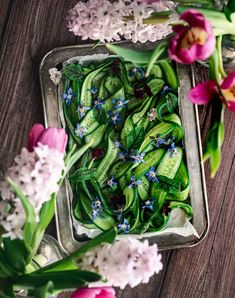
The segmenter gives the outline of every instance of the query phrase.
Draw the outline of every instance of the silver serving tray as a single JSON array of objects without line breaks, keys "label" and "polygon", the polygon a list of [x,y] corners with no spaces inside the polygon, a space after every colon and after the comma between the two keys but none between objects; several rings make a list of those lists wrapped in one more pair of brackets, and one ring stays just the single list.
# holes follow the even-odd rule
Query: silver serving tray
[{"label": "silver serving tray", "polygon": [[[191,182],[190,193],[191,203],[194,213],[191,221],[199,237],[194,236],[184,237],[173,233],[169,233],[164,235],[157,235],[147,239],[152,243],[156,242],[160,250],[164,250],[171,249],[194,246],[203,240],[208,233],[209,223],[208,205],[207,199],[204,170],[202,160],[202,153],[198,111],[197,106],[192,105],[187,98],[187,93],[194,84],[194,79],[193,68],[183,65],[177,65],[177,71],[180,83],[179,96],[179,104],[181,121],[185,131],[185,143],[187,164]],[[40,67],[40,79],[43,102],[45,122],[46,127],[61,127],[59,102],[60,100],[58,87],[54,85],[49,76],[49,69],[73,57],[109,53],[104,44],[93,49],[91,44],[80,45],[63,47],[56,48],[46,54],[42,60]],[[70,253],[79,247],[83,242],[76,240],[73,228],[71,213],[71,201],[66,183],[64,183],[58,195],[56,203],[56,222],[58,238],[60,244],[65,252]],[[121,46],[129,47],[141,50],[152,50],[157,44],[134,44],[127,42],[123,42]]]}]

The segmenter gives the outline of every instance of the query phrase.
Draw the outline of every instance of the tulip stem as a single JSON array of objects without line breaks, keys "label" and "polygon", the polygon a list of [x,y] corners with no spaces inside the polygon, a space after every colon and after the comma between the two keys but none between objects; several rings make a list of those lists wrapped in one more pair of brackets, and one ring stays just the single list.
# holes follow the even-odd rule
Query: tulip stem
[{"label": "tulip stem", "polygon": [[223,79],[224,78],[226,77],[226,74],[224,70],[223,64],[222,49],[222,36],[220,36],[222,35],[218,36],[216,42],[216,46],[218,53],[218,59],[219,67],[219,71]]}]

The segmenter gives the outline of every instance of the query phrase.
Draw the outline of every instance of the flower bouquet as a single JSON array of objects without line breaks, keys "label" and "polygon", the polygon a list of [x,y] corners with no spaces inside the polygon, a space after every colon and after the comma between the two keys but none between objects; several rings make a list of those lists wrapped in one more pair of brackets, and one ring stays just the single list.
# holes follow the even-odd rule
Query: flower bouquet
[{"label": "flower bouquet", "polygon": [[[83,294],[87,297],[102,295],[102,297],[115,297],[115,291],[110,287],[85,289],[84,286],[101,280],[104,284],[114,285],[123,288],[127,285],[135,286],[141,282],[148,282],[150,276],[162,269],[161,257],[158,253],[156,245],[150,246],[147,241],[142,243],[137,240],[129,239],[112,243],[116,236],[116,229],[112,228],[82,246],[71,255],[57,261],[53,260],[47,260],[44,255],[40,255],[39,248],[44,232],[54,215],[56,195],[66,174],[77,160],[77,155],[70,151],[65,156],[65,148],[67,144],[67,135],[63,129],[51,128],[45,129],[41,124],[36,124],[30,132],[28,148],[23,148],[15,160],[14,166],[10,168],[6,174],[6,180],[1,183],[0,219],[1,229],[0,272],[0,296],[7,298],[19,296],[42,297],[50,297],[62,291],[82,288],[73,293],[71,297],[79,297]],[[121,250],[122,257],[116,253]]]}]

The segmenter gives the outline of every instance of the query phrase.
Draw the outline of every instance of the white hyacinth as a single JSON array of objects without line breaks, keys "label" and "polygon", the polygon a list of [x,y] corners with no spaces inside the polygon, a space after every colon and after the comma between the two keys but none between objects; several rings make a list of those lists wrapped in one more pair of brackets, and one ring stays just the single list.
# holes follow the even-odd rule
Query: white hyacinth
[{"label": "white hyacinth", "polygon": [[10,236],[11,239],[22,238],[22,231],[25,221],[25,213],[20,201],[15,194],[8,183],[7,178],[9,177],[16,183],[35,209],[36,219],[37,221],[39,218],[39,212],[44,202],[50,200],[52,193],[56,193],[59,189],[58,182],[61,177],[62,172],[65,168],[64,161],[64,154],[55,149],[39,143],[32,153],[25,148],[22,149],[20,154],[15,159],[15,165],[8,170],[5,176],[5,181],[0,184],[0,191],[2,199],[0,203],[0,226],[3,226],[6,232],[5,237]]},{"label": "white hyacinth", "polygon": [[137,1],[121,0],[111,3],[107,0],[90,0],[85,3],[80,1],[69,12],[68,18],[67,18],[69,30],[78,36],[81,36],[83,40],[90,39],[95,40],[99,40],[103,42],[108,42],[120,40],[123,37],[134,42],[138,41],[142,43],[149,41],[155,41],[163,38],[171,32],[171,28],[167,22],[162,24],[152,25],[148,25],[144,24],[144,20],[150,17],[153,12],[158,12],[173,9],[176,5],[171,1],[165,1],[161,0],[151,4],[145,3],[141,3]]},{"label": "white hyacinth", "polygon": [[119,287],[122,289],[127,285],[134,287],[141,283],[148,283],[149,279],[153,274],[158,273],[163,267],[161,260],[161,256],[158,252],[157,245],[155,244],[150,246],[147,240],[143,242],[132,238],[127,238],[115,242],[112,244],[104,244],[88,252],[84,255],[82,260],[79,261],[78,265],[83,269],[97,272],[110,283],[114,286]]}]

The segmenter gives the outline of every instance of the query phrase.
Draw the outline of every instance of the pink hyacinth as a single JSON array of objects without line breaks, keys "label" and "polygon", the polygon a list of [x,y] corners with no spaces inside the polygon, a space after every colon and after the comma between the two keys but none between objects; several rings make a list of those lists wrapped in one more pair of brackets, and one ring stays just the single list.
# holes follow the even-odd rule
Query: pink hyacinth
[{"label": "pink hyacinth", "polygon": [[102,287],[98,288],[83,288],[76,290],[73,294],[72,292],[71,298],[116,298],[115,292],[113,288],[111,287]]},{"label": "pink hyacinth", "polygon": [[215,46],[215,39],[210,22],[206,20],[204,16],[199,12],[195,10],[191,9],[185,12],[181,15],[180,20],[185,21],[185,24],[173,26],[173,29],[176,34],[174,38],[171,41],[169,49],[169,54],[170,58],[180,63],[185,64],[190,64],[198,60],[204,60],[211,56],[214,50]]},{"label": "pink hyacinth", "polygon": [[198,85],[191,89],[188,96],[189,96],[190,101],[194,103],[199,105],[208,103],[214,98],[219,98],[226,104],[227,108],[235,112],[235,71],[231,73],[221,82],[221,83],[218,87],[216,83],[214,80],[210,80]]},{"label": "pink hyacinth", "polygon": [[47,145],[50,147],[48,148],[53,148],[59,151],[60,152],[64,153],[67,144],[67,140],[68,138],[66,134],[64,129],[60,128],[49,128],[45,129],[43,125],[39,124],[35,124],[32,128],[29,135],[29,137],[28,148],[31,153],[33,151],[34,147],[36,147],[39,142],[43,145]]}]

